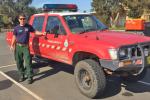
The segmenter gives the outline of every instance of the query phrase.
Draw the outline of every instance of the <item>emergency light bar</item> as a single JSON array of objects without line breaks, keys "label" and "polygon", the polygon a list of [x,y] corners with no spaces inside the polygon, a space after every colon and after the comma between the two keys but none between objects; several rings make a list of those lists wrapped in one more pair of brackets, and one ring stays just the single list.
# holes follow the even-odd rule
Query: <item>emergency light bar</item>
[{"label": "emergency light bar", "polygon": [[47,12],[50,11],[71,11],[76,12],[78,8],[77,9],[77,5],[73,4],[44,4],[43,6],[43,10]]}]

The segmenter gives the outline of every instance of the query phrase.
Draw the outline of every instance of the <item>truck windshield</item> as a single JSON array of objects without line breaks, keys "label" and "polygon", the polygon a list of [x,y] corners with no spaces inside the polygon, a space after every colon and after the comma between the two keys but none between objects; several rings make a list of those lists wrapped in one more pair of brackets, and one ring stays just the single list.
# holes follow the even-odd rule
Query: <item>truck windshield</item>
[{"label": "truck windshield", "polygon": [[83,33],[91,31],[104,30],[108,29],[107,26],[106,26],[101,22],[94,16],[90,15],[66,15],[68,16],[64,16],[64,18],[66,22],[72,33],[77,34],[75,33],[79,34],[77,33]]}]

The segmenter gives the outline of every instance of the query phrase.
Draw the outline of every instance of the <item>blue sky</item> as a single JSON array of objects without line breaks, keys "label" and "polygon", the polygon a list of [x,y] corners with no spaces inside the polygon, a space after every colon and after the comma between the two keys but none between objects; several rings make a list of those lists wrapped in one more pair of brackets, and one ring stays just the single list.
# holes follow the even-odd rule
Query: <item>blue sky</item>
[{"label": "blue sky", "polygon": [[69,3],[73,4],[77,4],[79,11],[82,12],[85,10],[88,12],[90,12],[91,7],[92,9],[91,4],[92,0],[33,0],[32,4],[30,5],[35,7],[38,8],[43,6],[43,4],[69,4]]}]

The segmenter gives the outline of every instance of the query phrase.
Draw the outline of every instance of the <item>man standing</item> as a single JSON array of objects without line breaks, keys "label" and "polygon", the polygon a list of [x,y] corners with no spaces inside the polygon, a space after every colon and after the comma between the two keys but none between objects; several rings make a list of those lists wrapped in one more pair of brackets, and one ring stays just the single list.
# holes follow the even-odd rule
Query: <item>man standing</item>
[{"label": "man standing", "polygon": [[[20,82],[24,81],[25,79],[25,75],[27,76],[28,80],[28,84],[32,84],[33,80],[33,72],[31,64],[31,59],[29,49],[29,42],[30,32],[34,32],[37,35],[42,35],[44,34],[40,32],[35,30],[34,29],[32,26],[26,23],[26,16],[24,14],[20,14],[18,19],[20,24],[14,28],[13,36],[11,44],[10,49],[15,51],[15,57],[18,70],[20,76],[19,81]],[[25,63],[25,68],[24,65],[24,61]]]}]

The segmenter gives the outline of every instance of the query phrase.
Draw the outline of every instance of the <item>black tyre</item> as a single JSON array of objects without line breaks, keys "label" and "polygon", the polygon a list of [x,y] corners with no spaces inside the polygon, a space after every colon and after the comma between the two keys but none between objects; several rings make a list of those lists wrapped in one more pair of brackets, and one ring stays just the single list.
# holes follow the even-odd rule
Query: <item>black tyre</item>
[{"label": "black tyre", "polygon": [[81,92],[82,93],[90,98],[95,98],[101,96],[104,92],[104,91],[106,84],[106,79],[103,71],[100,65],[95,61],[91,59],[85,59],[87,60],[80,61],[76,64],[74,73],[75,75],[75,77],[76,83]]}]

